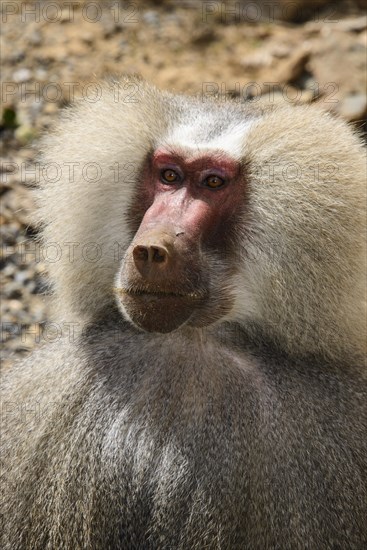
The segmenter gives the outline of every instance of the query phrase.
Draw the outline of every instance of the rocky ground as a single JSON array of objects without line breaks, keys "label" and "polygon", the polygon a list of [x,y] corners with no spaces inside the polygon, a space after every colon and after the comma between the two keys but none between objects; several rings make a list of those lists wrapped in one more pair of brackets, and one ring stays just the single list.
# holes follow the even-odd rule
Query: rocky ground
[{"label": "rocky ground", "polygon": [[366,92],[366,62],[367,18],[363,9],[365,2],[287,2],[280,0],[270,7],[271,2],[117,2],[47,2],[2,2],[1,62],[2,66],[1,131],[2,142],[1,181],[1,234],[3,243],[1,261],[1,300],[3,364],[7,368],[17,355],[25,353],[40,341],[40,329],[47,319],[47,268],[36,242],[37,233],[31,189],[38,178],[37,139],[56,119],[59,111],[80,96],[92,101],[98,94],[97,79],[110,74],[139,73],[160,87],[204,96],[218,92],[223,102],[232,96],[239,101],[262,97],[262,101],[318,102],[357,126],[362,131],[366,130],[367,99]]}]

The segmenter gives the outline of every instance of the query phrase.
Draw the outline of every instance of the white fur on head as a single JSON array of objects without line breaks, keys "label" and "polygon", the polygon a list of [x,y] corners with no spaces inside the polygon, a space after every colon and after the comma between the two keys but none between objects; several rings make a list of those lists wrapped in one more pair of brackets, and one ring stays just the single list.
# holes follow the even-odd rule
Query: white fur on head
[{"label": "white fur on head", "polygon": [[[81,101],[72,108],[66,111],[54,132],[43,139],[43,173],[47,175],[47,166],[57,165],[60,177],[51,182],[49,178],[44,178],[39,196],[41,221],[46,223],[44,234],[46,250],[50,243],[56,243],[61,253],[59,260],[48,264],[55,286],[57,313],[67,320],[72,321],[81,317],[88,319],[114,302],[113,282],[129,240],[126,218],[128,208],[143,161],[158,136],[165,132],[171,119],[168,94],[162,93],[138,79],[127,79],[117,83],[105,84],[99,101],[92,103]],[[73,166],[73,173],[71,178],[69,166]],[[132,90],[136,91],[132,98]]]},{"label": "white fur on head", "polygon": [[[127,213],[144,160],[149,152],[162,143],[170,146],[193,147],[197,150],[221,150],[240,160],[245,170],[244,193],[244,217],[239,228],[242,260],[236,276],[226,282],[236,300],[233,309],[224,320],[232,320],[249,327],[258,325],[289,351],[335,356],[365,349],[365,246],[366,212],[365,185],[366,177],[364,152],[359,140],[346,125],[315,108],[278,106],[273,109],[262,111],[252,104],[204,104],[200,100],[161,92],[138,79],[124,79],[116,86],[104,86],[101,100],[95,103],[81,102],[65,113],[55,131],[43,139],[44,174],[49,175],[47,168],[58,166],[59,178],[44,177],[39,195],[41,221],[45,223],[44,236],[46,247],[53,243],[61,249],[61,257],[49,265],[55,288],[58,315],[69,321],[92,319],[115,303],[113,288],[123,255],[131,239],[127,223]],[[131,86],[137,90],[136,102],[131,102]]]},{"label": "white fur on head", "polygon": [[356,353],[363,355],[366,349],[366,176],[365,151],[359,139],[345,123],[314,107],[294,107],[282,106],[252,124],[244,146],[244,156],[247,169],[248,203],[244,221],[244,253],[240,276],[247,293],[236,287],[237,304],[232,318],[244,323],[248,320],[247,295],[255,303],[253,320],[290,352],[319,353],[334,357]]}]

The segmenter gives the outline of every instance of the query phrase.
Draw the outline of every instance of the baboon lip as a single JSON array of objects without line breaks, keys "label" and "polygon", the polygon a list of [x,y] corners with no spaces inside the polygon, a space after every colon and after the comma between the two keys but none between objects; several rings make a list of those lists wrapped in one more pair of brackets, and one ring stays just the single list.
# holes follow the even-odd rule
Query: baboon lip
[{"label": "baboon lip", "polygon": [[143,288],[135,287],[125,288],[121,287],[115,289],[118,294],[123,295],[128,295],[132,297],[151,298],[171,298],[182,299],[199,300],[205,298],[205,294],[199,291],[185,292],[173,292],[169,290],[153,288]]}]

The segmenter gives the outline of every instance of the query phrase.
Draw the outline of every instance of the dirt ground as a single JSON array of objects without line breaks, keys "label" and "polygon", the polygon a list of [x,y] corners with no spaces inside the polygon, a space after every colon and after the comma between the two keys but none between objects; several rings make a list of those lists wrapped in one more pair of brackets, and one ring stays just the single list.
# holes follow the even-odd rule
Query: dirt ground
[{"label": "dirt ground", "polygon": [[47,268],[36,246],[37,231],[31,190],[38,178],[37,139],[56,119],[60,110],[80,96],[90,101],[98,101],[98,80],[111,74],[138,73],[162,88],[206,97],[217,93],[224,102],[231,97],[238,101],[287,101],[291,103],[321,102],[325,108],[348,120],[363,132],[366,128],[367,101],[366,88],[366,60],[367,20],[364,0],[332,3],[319,0],[314,2],[292,1],[261,2],[177,1],[149,2],[87,1],[26,2],[2,1],[1,67],[2,71],[1,122],[1,235],[2,239],[1,274],[1,301],[3,364],[8,367],[17,355],[27,353],[40,339],[40,329],[47,319]]}]

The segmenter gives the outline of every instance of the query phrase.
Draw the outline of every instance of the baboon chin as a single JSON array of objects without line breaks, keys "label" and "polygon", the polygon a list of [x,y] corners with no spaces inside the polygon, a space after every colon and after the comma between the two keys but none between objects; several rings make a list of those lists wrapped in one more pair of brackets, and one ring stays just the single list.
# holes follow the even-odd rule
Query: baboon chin
[{"label": "baboon chin", "polygon": [[[46,343],[5,374],[2,383],[2,533],[0,543],[3,550],[86,549],[165,549],[330,550],[335,548],[361,550],[367,542],[367,413],[366,324],[366,158],[359,137],[343,122],[315,107],[278,105],[265,108],[253,103],[207,102],[158,90],[140,79],[130,78],[104,85],[101,100],[93,104],[82,101],[66,111],[55,129],[42,139],[42,163],[57,163],[63,175],[59,182],[43,180],[37,192],[44,244],[58,243],[64,253],[48,267],[53,285],[53,322],[79,327],[75,339],[66,334],[58,342]],[[85,166],[98,166],[99,180],[87,183]],[[128,95],[131,83],[139,93],[139,101],[130,103]],[[86,253],[92,245],[99,253],[92,262]],[[73,179],[63,167],[73,165]],[[73,258],[66,253],[73,244]]]}]

